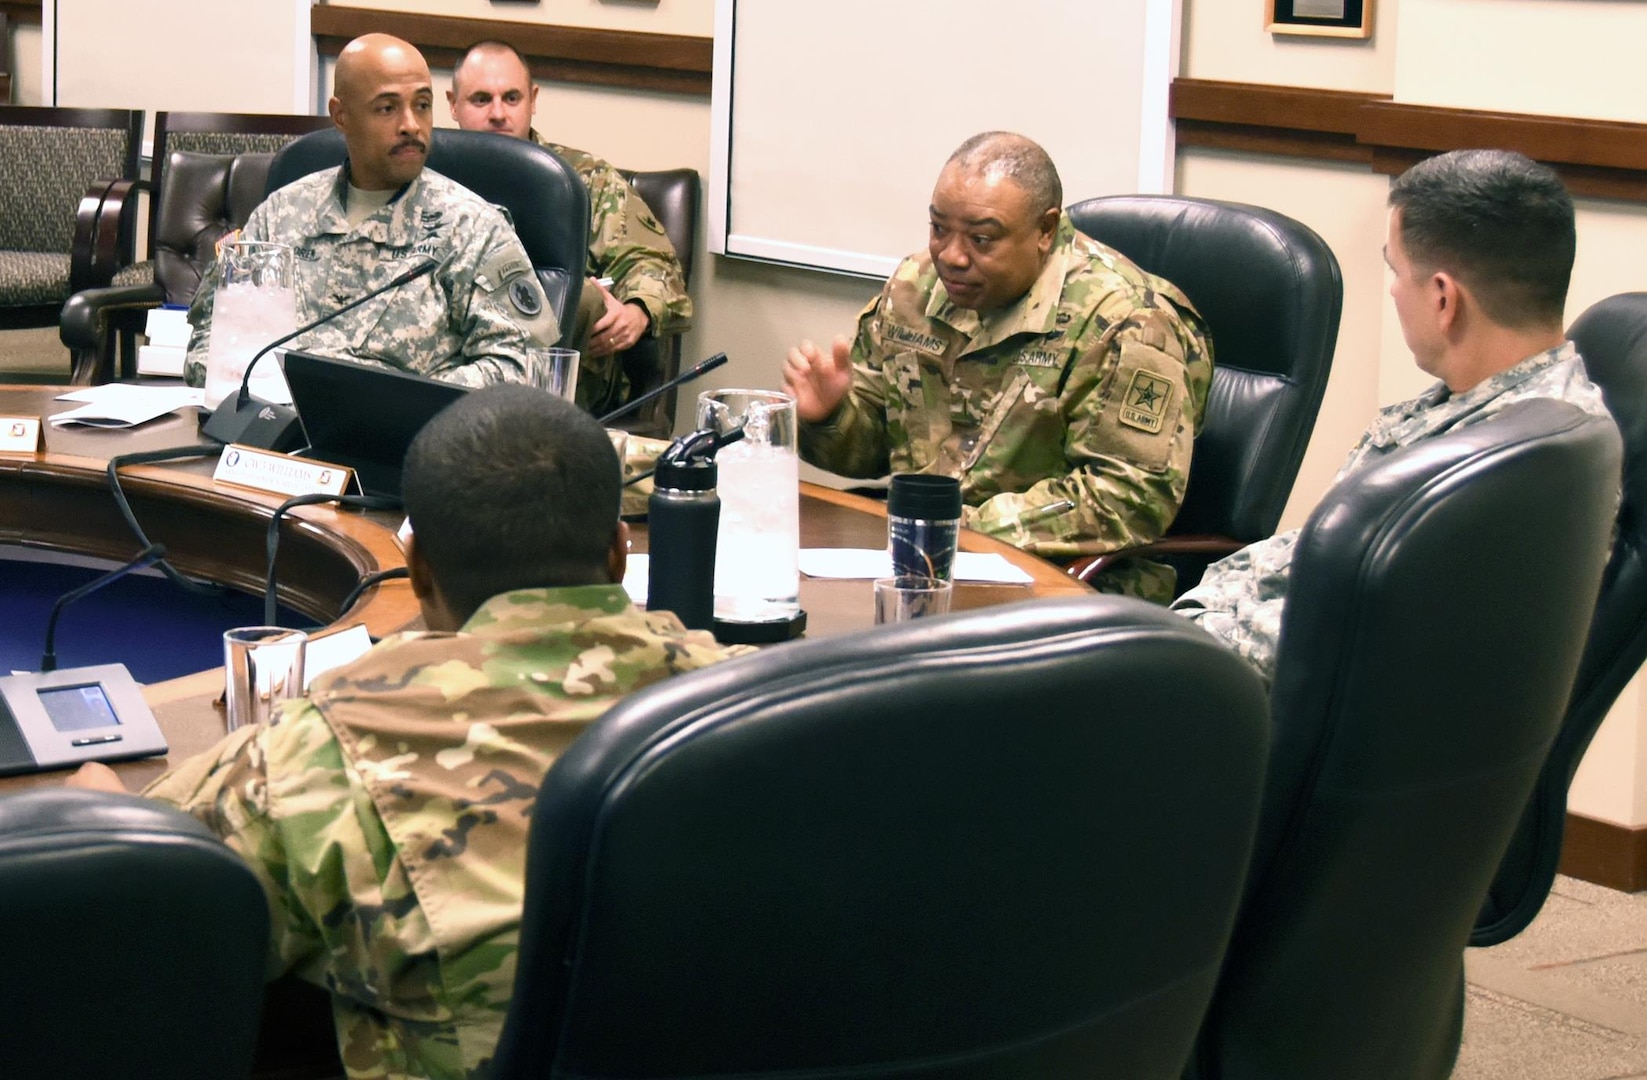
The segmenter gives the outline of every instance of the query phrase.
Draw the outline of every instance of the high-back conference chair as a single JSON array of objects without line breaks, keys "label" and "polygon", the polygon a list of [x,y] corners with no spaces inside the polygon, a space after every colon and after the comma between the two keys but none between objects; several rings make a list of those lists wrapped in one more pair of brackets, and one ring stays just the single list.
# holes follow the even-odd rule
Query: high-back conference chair
[{"label": "high-back conference chair", "polygon": [[1273,740],[1264,806],[1249,887],[1197,1055],[1201,1080],[1440,1080],[1450,1074],[1458,1049],[1463,1013],[1463,952],[1477,912],[1561,720],[1605,561],[1621,453],[1614,426],[1564,403],[1542,399],[1397,453],[1358,472],[1328,493],[1303,530],[1293,561],[1272,696]]},{"label": "high-back conference chair", "polygon": [[[686,285],[691,284],[697,235],[700,177],[695,170],[684,168],[654,171],[619,170],[652,211],[676,251]],[[681,364],[681,335],[673,334],[662,337],[647,334],[621,357],[629,384],[627,400],[634,400],[678,375]],[[673,433],[677,391],[671,390],[613,422],[614,426],[648,437],[667,439]]]},{"label": "high-back conference chair", "polygon": [[[73,354],[76,372],[100,383],[115,377],[114,342],[119,335],[121,378],[136,377],[136,334],[142,330],[149,310],[163,303],[185,305],[192,300],[199,277],[197,264],[187,273],[156,271],[164,252],[174,260],[182,250],[190,263],[199,263],[198,251],[210,260],[215,242],[225,231],[242,226],[261,198],[268,157],[298,136],[332,126],[327,116],[270,114],[160,111],[155,117],[149,207],[147,258],[116,271],[108,288],[74,294],[63,314],[60,337]],[[172,163],[177,152],[228,158],[254,154],[255,167],[237,169],[235,216],[225,217],[221,185],[203,184],[198,169],[181,178],[181,189],[169,193]],[[135,194],[127,197],[132,206],[127,213],[135,213]],[[245,182],[256,169],[256,187]]]},{"label": "high-back conference chair", "polygon": [[1560,862],[1569,787],[1592,738],[1621,691],[1647,658],[1647,293],[1627,293],[1595,303],[1574,322],[1568,332],[1583,357],[1590,377],[1601,389],[1624,440],[1623,489],[1614,542],[1567,713],[1508,852],[1501,863],[1470,942],[1476,945],[1493,945],[1515,936],[1534,919],[1548,894]]},{"label": "high-back conference chair", "polygon": [[1273,534],[1293,486],[1322,401],[1335,348],[1342,303],[1342,278],[1335,255],[1316,232],[1283,214],[1255,206],[1168,195],[1131,195],[1089,199],[1067,209],[1076,228],[1181,288],[1205,319],[1213,342],[1214,369],[1204,422],[1195,444],[1190,479],[1181,510],[1164,538],[1143,547],[1077,561],[1070,571],[1088,581],[1117,559],[1138,555],[1175,556],[1181,592],[1194,584],[1207,563]]},{"label": "high-back conference chair", "polygon": [[[506,210],[560,323],[563,344],[569,341],[585,272],[590,215],[587,190],[575,171],[551,151],[525,140],[490,133],[438,128],[433,130],[426,166]],[[334,129],[307,135],[278,152],[267,180],[270,193],[306,175],[342,164],[347,154],[342,134]]]},{"label": "high-back conference chair", "polygon": [[201,824],[176,810],[136,797],[53,788],[0,798],[0,930],[6,971],[0,982],[0,1076],[19,1079],[72,1077],[76,1080],[219,1080],[246,1075],[251,1067],[262,999],[270,916],[263,890],[249,867]]},{"label": "high-back conference chair", "polygon": [[1266,704],[1253,675],[1234,655],[1173,614],[1124,597],[1097,597],[1001,607],[771,650],[672,679],[618,704],[548,772],[533,812],[518,974],[493,1076],[828,1078],[1176,1080],[1214,980],[1246,862],[1264,755]]},{"label": "high-back conference chair", "polygon": [[[262,199],[272,155],[266,152],[225,155],[170,151],[154,201],[158,204],[150,235],[152,270],[150,282],[79,291],[64,307],[59,337],[74,354],[76,371],[90,372],[90,381],[100,383],[114,378],[114,337],[135,331],[148,311],[163,304],[188,305],[195,295],[205,269],[215,257],[216,243],[227,233],[242,226]],[[122,378],[136,375],[135,360],[122,345]]]}]

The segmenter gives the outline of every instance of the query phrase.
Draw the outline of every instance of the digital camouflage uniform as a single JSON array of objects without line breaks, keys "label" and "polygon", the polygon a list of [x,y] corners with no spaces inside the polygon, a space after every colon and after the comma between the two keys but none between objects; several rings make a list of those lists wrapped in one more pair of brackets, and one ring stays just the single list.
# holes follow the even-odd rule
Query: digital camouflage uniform
[{"label": "digital camouflage uniform", "polygon": [[[591,226],[587,276],[613,279],[609,290],[619,302],[635,302],[644,307],[651,321],[647,333],[652,337],[682,333],[690,327],[693,311],[679,258],[660,221],[614,166],[586,152],[549,142],[532,129],[530,139],[555,153],[576,171],[590,193]],[[615,407],[627,394],[627,382],[619,356],[584,362],[580,374],[580,392],[585,379],[591,383],[590,408]],[[598,291],[586,287],[581,296],[573,347],[586,352],[588,330],[604,313],[604,303]]]},{"label": "digital camouflage uniform", "polygon": [[[1212,347],[1198,313],[1180,291],[1076,230],[1064,214],[1042,272],[1023,299],[999,311],[981,314],[952,305],[927,253],[907,258],[858,320],[852,389],[836,413],[823,422],[800,425],[800,449],[807,462],[850,477],[876,477],[892,472],[928,472],[961,478],[964,525],[1043,556],[1064,558],[1110,551],[1158,539],[1177,514],[1188,479],[1192,444],[1203,414],[1212,373]],[[1164,600],[1171,596],[1171,570],[1137,563],[1125,578],[1104,586]]]},{"label": "digital camouflage uniform", "polygon": [[[1599,390],[1590,382],[1575,346],[1570,342],[1528,358],[1456,396],[1440,381],[1417,398],[1384,408],[1353,449],[1333,483],[1392,452],[1491,417],[1514,403],[1537,397],[1567,402],[1597,416],[1610,416]],[[1300,531],[1295,529],[1253,544],[1211,565],[1198,585],[1177,599],[1171,606],[1235,649],[1268,682],[1272,682],[1291,561]]]},{"label": "digital camouflage uniform", "polygon": [[[342,167],[311,174],[273,193],[252,212],[240,239],[278,242],[294,246],[298,325],[335,311],[432,255],[439,267],[294,340],[289,347],[338,358],[360,360],[468,386],[514,381],[550,386],[541,356],[560,337],[557,321],[510,222],[499,209],[442,175],[425,168],[397,197],[353,229],[346,219],[347,177]],[[190,385],[203,385],[219,264],[214,262],[204,275],[188,315],[193,330],[184,373]]]},{"label": "digital camouflage uniform", "polygon": [[527,831],[537,787],[553,760],[618,698],[676,673],[709,665],[729,655],[707,633],[685,631],[673,615],[635,610],[619,585],[513,591],[488,600],[458,634],[408,633],[385,640],[358,661],[316,679],[307,701],[291,703],[275,725],[247,727],[161,778],[145,793],[198,816],[246,859],[264,883],[272,909],[271,974],[290,971],[332,992],[341,1055],[351,1078],[468,1077],[494,1050],[511,993],[522,904]]}]

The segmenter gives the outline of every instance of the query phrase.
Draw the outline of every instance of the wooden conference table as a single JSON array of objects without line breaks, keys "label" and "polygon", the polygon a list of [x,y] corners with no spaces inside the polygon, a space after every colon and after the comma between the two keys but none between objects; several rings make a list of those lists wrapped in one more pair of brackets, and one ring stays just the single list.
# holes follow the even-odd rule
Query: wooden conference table
[{"label": "wooden conference table", "polygon": [[[107,486],[106,465],[113,456],[197,443],[196,423],[192,410],[125,431],[44,428],[45,451],[37,455],[0,454],[0,543],[123,560],[135,554],[139,546]],[[266,571],[264,534],[281,497],[219,484],[211,479],[217,455],[208,458],[122,468],[122,486],[149,539],[166,545],[170,562],[182,572],[261,595]],[[420,625],[417,603],[404,579],[369,589],[347,612],[337,608],[365,574],[405,565],[395,533],[401,515],[302,506],[283,520],[278,563],[281,602],[326,624],[364,623],[374,638]],[[170,756],[117,766],[133,790],[159,776],[167,766],[211,747],[223,734],[221,668],[147,686],[144,692],[170,744]],[[801,503],[802,547],[882,548],[886,544],[884,505],[874,500],[803,483]],[[1032,576],[1031,585],[957,584],[954,603],[957,609],[1089,591],[1055,566],[998,541],[962,530],[961,550],[999,553]],[[866,629],[873,620],[868,582],[801,579],[800,600],[808,615],[808,637]],[[0,385],[0,415],[45,417],[73,406],[53,400],[62,388]],[[61,774],[0,780],[0,791],[60,782]],[[645,526],[633,526],[633,550],[646,550]]]}]

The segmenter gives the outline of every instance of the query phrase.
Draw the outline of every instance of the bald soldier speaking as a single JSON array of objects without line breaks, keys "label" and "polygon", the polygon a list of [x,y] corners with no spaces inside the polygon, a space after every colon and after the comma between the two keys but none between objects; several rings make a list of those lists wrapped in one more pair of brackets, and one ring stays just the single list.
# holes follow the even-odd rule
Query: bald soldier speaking
[{"label": "bald soldier speaking", "polygon": [[[500,211],[464,187],[425,168],[432,128],[433,95],[428,64],[412,45],[384,34],[367,34],[349,43],[339,56],[329,111],[347,146],[346,164],[304,177],[276,191],[253,211],[239,239],[278,242],[294,247],[298,325],[335,311],[430,257],[435,269],[293,340],[291,348],[374,364],[470,386],[517,381],[550,388],[545,352],[560,337],[557,321],[515,231]],[[205,273],[188,316],[193,329],[184,375],[193,386],[204,383],[218,263]]]},{"label": "bald soldier speaking", "polygon": [[[1212,348],[1199,315],[1181,291],[1076,230],[1061,208],[1062,184],[1046,151],[1022,135],[990,131],[963,142],[943,167],[932,195],[928,251],[906,259],[860,316],[854,341],[837,338],[829,355],[807,342],[788,352],[784,387],[797,398],[802,458],[815,465],[852,478],[921,471],[961,480],[964,525],[1048,558],[1103,553],[1156,540],[1176,517],[1187,483],[1192,443],[1204,411],[1212,370]],[[1165,602],[1172,597],[1172,569],[1140,560],[1128,560],[1094,585]]]}]

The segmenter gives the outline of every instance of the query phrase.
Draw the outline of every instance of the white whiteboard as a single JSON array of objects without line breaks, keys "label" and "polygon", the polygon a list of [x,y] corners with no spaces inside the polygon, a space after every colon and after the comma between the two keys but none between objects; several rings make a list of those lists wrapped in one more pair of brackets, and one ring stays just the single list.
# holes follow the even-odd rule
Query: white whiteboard
[{"label": "white whiteboard", "polygon": [[924,247],[931,188],[947,156],[968,136],[994,128],[1021,132],[1045,146],[1059,169],[1067,203],[1104,194],[1170,191],[1173,153],[1167,94],[1177,67],[1180,0],[717,0],[707,244],[711,252],[884,278],[906,254]]},{"label": "white whiteboard", "polygon": [[43,54],[42,77],[47,105],[145,109],[151,131],[155,112],[163,110],[289,113],[313,113],[316,77],[309,15],[313,0],[121,0],[46,0],[42,9]]}]

